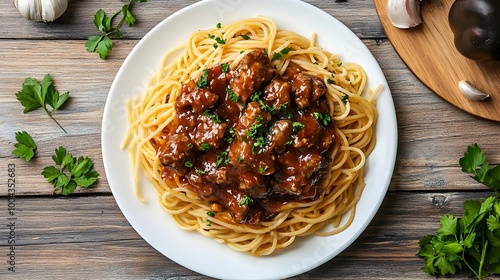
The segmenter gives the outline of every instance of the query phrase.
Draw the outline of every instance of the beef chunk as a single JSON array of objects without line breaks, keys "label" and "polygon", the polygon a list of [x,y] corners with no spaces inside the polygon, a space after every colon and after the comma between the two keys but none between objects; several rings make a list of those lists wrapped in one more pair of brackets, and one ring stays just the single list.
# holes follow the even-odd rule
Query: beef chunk
[{"label": "beef chunk", "polygon": [[282,152],[286,149],[286,145],[291,139],[293,129],[292,122],[288,120],[277,120],[274,124],[271,130],[271,140],[269,144],[269,150],[274,150],[278,153]]},{"label": "beef chunk", "polygon": [[254,50],[245,55],[235,68],[231,72],[230,88],[240,96],[242,102],[246,102],[253,93],[259,90],[264,84],[272,79],[275,74],[275,72],[268,57],[261,50]]},{"label": "beef chunk", "polygon": [[273,190],[278,193],[294,195],[302,195],[304,188],[308,184],[308,180],[315,172],[319,170],[322,160],[322,159],[319,153],[313,149],[303,149],[299,150],[295,149],[290,149],[277,156],[280,167],[280,171],[273,186]]},{"label": "beef chunk", "polygon": [[190,140],[187,134],[183,133],[178,133],[166,138],[159,148],[157,152],[160,162],[164,165],[173,168],[182,168],[185,162],[191,155],[193,151],[189,146]]},{"label": "beef chunk", "polygon": [[211,108],[215,105],[219,97],[217,94],[212,92],[206,88],[197,88],[194,81],[190,81],[190,82],[184,85],[180,95],[177,98],[175,105],[176,112],[179,114],[188,111],[193,111],[199,113],[203,113],[206,109]]}]

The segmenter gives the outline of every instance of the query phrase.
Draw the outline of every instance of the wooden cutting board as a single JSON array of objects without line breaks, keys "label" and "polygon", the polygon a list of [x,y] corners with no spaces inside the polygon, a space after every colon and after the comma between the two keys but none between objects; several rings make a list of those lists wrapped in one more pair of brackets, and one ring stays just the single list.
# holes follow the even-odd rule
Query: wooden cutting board
[{"label": "wooden cutting board", "polygon": [[[374,0],[377,13],[387,36],[396,51],[409,68],[428,88],[448,102],[465,111],[480,117],[500,122],[500,62],[496,61],[486,63],[473,61],[462,56],[454,47],[453,35],[448,22],[448,12],[454,0],[442,0],[438,1],[424,0],[421,5],[421,14],[424,22],[415,28],[407,29],[398,29],[392,25],[387,15],[386,8],[387,0]],[[489,99],[482,101],[472,101],[462,95],[458,88],[459,80],[467,80],[477,88],[491,95]]]}]

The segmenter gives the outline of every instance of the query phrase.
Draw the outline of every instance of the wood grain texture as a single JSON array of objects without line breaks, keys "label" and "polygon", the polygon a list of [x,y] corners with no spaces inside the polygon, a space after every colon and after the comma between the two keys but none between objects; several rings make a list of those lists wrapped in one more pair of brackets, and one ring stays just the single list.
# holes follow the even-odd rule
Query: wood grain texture
[{"label": "wood grain texture", "polygon": [[[500,85],[500,61],[486,63],[473,61],[459,54],[454,45],[453,35],[448,22],[448,12],[454,0],[434,1],[423,1],[421,6],[422,24],[414,28],[408,29],[398,29],[392,25],[387,15],[386,8],[387,0],[375,0],[375,6],[385,31],[395,49],[411,70],[425,85],[445,100],[467,112],[491,120],[500,121],[500,93],[498,89]],[[460,80],[465,80],[482,91],[490,94],[490,98],[483,101],[473,101],[464,96],[457,87]]]},{"label": "wood grain texture", "polygon": [[[156,0],[138,4],[133,8],[138,21],[136,26],[124,29],[124,39],[115,41],[115,46],[106,62],[101,60],[94,54],[87,53],[84,46],[86,37],[94,33],[93,16],[100,7],[107,12],[118,10],[126,1],[72,0],[67,12],[55,23],[36,23],[25,20],[9,1],[0,1],[0,130],[0,223],[6,224],[8,216],[7,164],[16,164],[16,200],[18,269],[15,275],[7,271],[6,254],[10,251],[7,243],[8,227],[0,226],[0,279],[208,279],[167,259],[144,241],[129,224],[114,201],[103,167],[100,142],[102,114],[110,86],[119,68],[130,51],[147,32],[167,16],[198,1]],[[500,127],[497,122],[473,116],[443,101],[416,78],[399,57],[384,32],[372,0],[325,1],[306,0],[342,21],[366,44],[379,63],[388,81],[395,103],[398,125],[398,153],[389,192],[376,216],[365,232],[344,253],[315,269],[292,279],[434,279],[421,271],[422,260],[415,257],[418,239],[425,234],[434,233],[438,226],[440,215],[451,213],[461,215],[463,200],[483,198],[492,194],[460,170],[458,162],[468,144],[479,143],[491,164],[500,163]],[[44,166],[52,164],[51,154],[62,144],[73,154],[90,157],[101,175],[97,185],[68,197],[52,196],[52,188],[40,173]],[[15,96],[25,78],[29,76],[40,79],[47,73],[51,74],[58,90],[71,92],[70,104],[53,115],[69,132],[64,134],[41,110],[24,114]],[[14,132],[21,130],[31,132],[38,144],[37,157],[28,163],[13,156]],[[243,0],[219,0],[223,3],[234,5]]]},{"label": "wood grain texture", "polygon": [[[84,39],[91,35],[97,34],[93,21],[94,15],[100,7],[108,14],[118,11],[126,1],[113,1],[87,0],[73,0],[69,2],[68,10],[59,19],[52,23],[41,23],[26,21],[12,4],[10,0],[6,1],[0,1],[0,7],[2,23],[0,27],[0,39],[24,38],[37,39]],[[304,1],[324,10],[338,19],[345,24],[357,35],[362,38],[385,37],[384,32],[379,22],[375,20],[377,15],[374,9],[372,0],[338,1],[305,0]],[[193,0],[151,0],[146,2],[133,5],[133,11],[137,21],[133,28],[124,27],[122,31],[125,39],[140,39],[163,19],[175,12],[199,1]],[[237,8],[239,3],[246,0],[220,0],[220,7],[226,7]],[[353,16],[357,20],[352,20]]]},{"label": "wood grain texture", "polygon": [[[133,230],[117,208],[115,201],[109,196],[90,197],[50,198],[40,197],[36,198],[22,197],[17,199],[18,206],[16,252],[19,262],[18,271],[15,278],[11,278],[4,270],[0,270],[1,279],[82,279],[147,279],[185,277],[181,279],[208,279],[182,267],[155,251]],[[407,193],[392,193],[387,196],[382,207],[365,232],[345,251],[336,258],[309,272],[291,279],[432,279],[420,271],[423,261],[415,256],[418,249],[417,240],[423,235],[435,233],[439,225],[439,216],[452,212],[458,215],[462,213],[462,200],[467,199],[477,199],[487,196],[488,192],[469,193],[454,192],[445,194]],[[435,203],[436,199],[444,201],[440,207]],[[212,260],[207,255],[207,261]]]}]

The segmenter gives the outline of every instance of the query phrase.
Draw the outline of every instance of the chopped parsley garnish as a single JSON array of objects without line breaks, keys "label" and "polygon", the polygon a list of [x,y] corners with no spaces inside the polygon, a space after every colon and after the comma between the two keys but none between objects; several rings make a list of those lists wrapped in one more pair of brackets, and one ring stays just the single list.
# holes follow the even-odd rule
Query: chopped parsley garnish
[{"label": "chopped parsley garnish", "polygon": [[257,102],[261,105],[260,106],[261,109],[269,112],[272,113],[275,111],[275,108],[264,103],[264,102],[262,99],[263,92],[261,91],[257,91],[250,96],[250,100],[253,102]]},{"label": "chopped parsley garnish", "polygon": [[244,39],[247,40],[251,39],[249,38],[251,37],[245,34],[241,34],[240,36]]},{"label": "chopped parsley garnish", "polygon": [[216,166],[218,167],[222,164],[229,164],[228,153],[224,151],[217,155]]},{"label": "chopped parsley garnish", "polygon": [[289,47],[287,47],[283,49],[279,52],[274,52],[271,60],[273,61],[276,60],[280,60],[282,59],[284,55],[288,54],[292,49]]},{"label": "chopped parsley garnish", "polygon": [[205,174],[205,171],[201,169],[195,168],[195,172],[198,174],[202,175]]},{"label": "chopped parsley garnish", "polygon": [[266,49],[264,49],[262,50],[265,55],[268,55],[268,50]]},{"label": "chopped parsley garnish", "polygon": [[222,24],[221,26],[221,23],[217,23],[216,28],[221,28]]},{"label": "chopped parsley garnish", "polygon": [[265,146],[269,141],[269,139],[263,136],[262,136],[255,138],[255,142],[253,143],[252,152],[254,152],[254,148],[257,148],[258,150],[258,154],[261,154],[263,151]]},{"label": "chopped parsley garnish", "polygon": [[228,72],[229,68],[229,64],[227,63],[223,63],[221,64],[220,65],[221,69],[223,73],[224,73]]},{"label": "chopped parsley garnish", "polygon": [[250,98],[251,101],[256,102],[260,101],[263,93],[262,91],[258,91],[254,93],[253,93]]},{"label": "chopped parsley garnish", "polygon": [[236,131],[234,127],[230,127],[228,130],[229,134],[229,136],[223,139],[228,143],[231,144],[234,140],[236,133]]},{"label": "chopped parsley garnish", "polygon": [[218,124],[222,123],[221,122],[221,120],[220,120],[218,115],[214,113],[207,109],[207,110],[204,111],[204,115],[206,116],[213,121]]},{"label": "chopped parsley garnish", "polygon": [[214,35],[209,34],[208,37],[211,39],[213,39],[217,42],[213,44],[213,46],[216,50],[217,49],[219,44],[225,44],[226,42],[225,40],[219,37],[217,37]]},{"label": "chopped parsley garnish", "polygon": [[224,44],[227,42],[225,40],[219,37],[216,37],[215,39],[218,44]]},{"label": "chopped parsley garnish", "polygon": [[332,78],[327,78],[327,84],[334,84],[334,80],[330,79]]},{"label": "chopped parsley garnish", "polygon": [[188,143],[187,147],[188,145],[188,148],[192,149],[190,148],[193,148],[193,144],[192,143]]},{"label": "chopped parsley garnish", "polygon": [[344,94],[341,99],[341,100],[344,104],[348,104],[347,103],[349,99],[349,95],[348,94]]},{"label": "chopped parsley garnish", "polygon": [[205,69],[204,68],[203,73],[199,80],[196,82],[196,86],[199,88],[205,88],[208,84],[208,76],[210,72],[210,69]]},{"label": "chopped parsley garnish", "polygon": [[292,125],[292,129],[293,133],[295,133],[299,131],[301,129],[305,127],[305,125],[300,122],[293,122]]},{"label": "chopped parsley garnish", "polygon": [[237,160],[239,161],[237,162],[242,162],[243,161],[243,157],[242,156],[238,156]]},{"label": "chopped parsley garnish", "polygon": [[263,173],[269,169],[269,166],[266,165],[265,167],[259,167],[259,172],[262,173]]},{"label": "chopped parsley garnish", "polygon": [[253,199],[246,194],[245,194],[243,198],[240,200],[239,205],[249,205],[247,204],[253,203]]},{"label": "chopped parsley garnish", "polygon": [[212,224],[210,220],[208,219],[207,218],[206,223],[207,226],[211,226]]},{"label": "chopped parsley garnish", "polygon": [[184,166],[189,168],[193,167],[193,162],[192,164],[191,160],[187,160],[184,165]]},{"label": "chopped parsley garnish", "polygon": [[342,65],[342,62],[341,62],[336,65],[339,67],[343,66]]},{"label": "chopped parsley garnish", "polygon": [[210,217],[214,217],[216,214],[216,212],[212,211],[208,211],[206,214]]},{"label": "chopped parsley garnish", "polygon": [[274,112],[275,108],[266,104],[261,100],[259,100],[259,102],[261,109],[269,112],[272,113]]},{"label": "chopped parsley garnish", "polygon": [[229,97],[229,99],[235,102],[238,102],[239,101],[239,97],[231,88],[227,87],[226,90],[227,93]]},{"label": "chopped parsley garnish", "polygon": [[252,124],[249,129],[246,133],[246,135],[252,138],[255,138],[257,136],[258,130],[262,127],[262,123],[258,122],[253,124]]},{"label": "chopped parsley garnish", "polygon": [[200,149],[202,151],[209,151],[210,149],[210,145],[207,143],[205,142],[201,144]]},{"label": "chopped parsley garnish", "polygon": [[323,114],[318,112],[314,112],[313,115],[316,120],[320,123],[321,123],[325,126],[327,126],[331,120],[331,117],[329,113],[328,112],[324,112]]}]

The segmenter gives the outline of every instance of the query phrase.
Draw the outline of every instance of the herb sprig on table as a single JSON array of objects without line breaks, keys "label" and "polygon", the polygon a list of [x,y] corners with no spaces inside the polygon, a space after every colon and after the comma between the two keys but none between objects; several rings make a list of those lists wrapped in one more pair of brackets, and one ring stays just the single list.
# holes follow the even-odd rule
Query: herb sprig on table
[{"label": "herb sprig on table", "polygon": [[36,144],[30,134],[25,131],[20,131],[15,133],[15,137],[17,142],[14,146],[15,148],[12,153],[20,158],[24,158],[26,161],[30,161],[33,156],[35,155],[36,145]]},{"label": "herb sprig on table", "polygon": [[485,157],[484,153],[476,143],[468,147],[464,155],[459,161],[462,171],[473,174],[472,178],[497,192],[496,194],[482,201],[476,200],[465,201],[463,206],[465,211],[461,218],[456,217],[451,214],[442,216],[440,220],[440,227],[435,235],[428,235],[421,238],[419,244],[420,249],[417,255],[425,259],[424,271],[431,275],[452,275],[461,270],[467,270],[479,279],[494,274],[500,274],[500,200],[498,192],[500,188],[500,165],[491,168]]},{"label": "herb sprig on table", "polygon": [[42,175],[46,178],[48,182],[54,182],[54,192],[59,189],[61,190],[61,194],[66,196],[74,192],[78,185],[79,187],[85,188],[89,187],[97,181],[99,173],[93,169],[93,162],[87,157],[74,157],[69,153],[67,153],[66,149],[62,146],[55,150],[55,154],[51,157],[58,167],[52,166],[46,166],[42,172]]},{"label": "herb sprig on table", "polygon": [[40,108],[43,108],[47,115],[66,133],[66,131],[56,120],[52,115],[54,111],[58,110],[69,98],[69,92],[67,92],[60,94],[55,88],[50,74],[46,74],[41,83],[36,79],[30,77],[26,78],[22,85],[22,89],[16,94],[17,98],[25,108],[23,112],[26,113],[33,111]]},{"label": "herb sprig on table", "polygon": [[[133,2],[145,2],[148,0],[129,0],[127,4],[123,5],[121,9],[110,16],[107,16],[103,10],[99,8],[94,17],[94,24],[101,33],[100,35],[91,35],[85,45],[88,52],[97,52],[100,58],[104,60],[108,55],[109,51],[113,49],[113,43],[111,39],[121,39],[123,35],[120,29],[124,22],[129,26],[134,26],[136,19],[130,9]],[[114,18],[121,14],[121,18],[115,26],[112,26]]]}]

